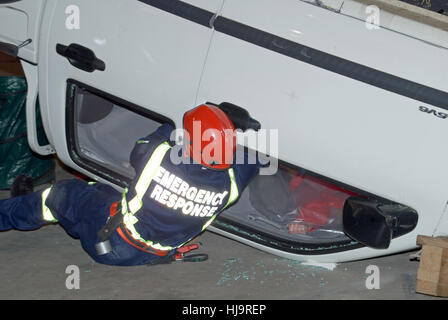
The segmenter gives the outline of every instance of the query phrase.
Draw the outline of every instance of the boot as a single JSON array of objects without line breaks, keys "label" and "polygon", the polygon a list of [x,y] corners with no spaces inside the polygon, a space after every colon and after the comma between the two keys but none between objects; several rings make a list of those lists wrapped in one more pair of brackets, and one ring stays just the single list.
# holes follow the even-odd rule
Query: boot
[{"label": "boot", "polygon": [[31,177],[30,177],[26,175],[22,174],[18,176],[17,176],[12,184],[10,192],[11,192],[11,197],[14,197],[23,196],[33,192],[33,181]]}]

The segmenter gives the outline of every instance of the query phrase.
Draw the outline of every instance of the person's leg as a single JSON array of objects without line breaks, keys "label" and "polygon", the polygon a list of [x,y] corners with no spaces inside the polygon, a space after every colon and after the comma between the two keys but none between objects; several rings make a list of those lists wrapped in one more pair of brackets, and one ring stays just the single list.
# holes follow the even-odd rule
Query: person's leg
[{"label": "person's leg", "polygon": [[[134,247],[125,241],[116,231],[112,233],[109,239],[112,249],[112,251],[104,255],[98,255],[94,246],[100,241],[98,237],[99,230],[104,227],[110,215],[110,203],[97,210],[92,214],[83,216],[79,232],[81,243],[83,248],[96,262],[109,265],[124,266],[146,265],[160,258],[158,256],[144,252]],[[81,202],[79,209],[83,212],[88,212],[90,207],[91,208],[96,205],[96,198],[90,197]],[[119,199],[115,201],[121,200],[121,194]],[[121,214],[119,211],[115,214]]]},{"label": "person's leg", "polygon": [[43,220],[42,209],[42,192],[35,192],[24,196],[21,196],[0,201],[0,231],[6,231],[12,229],[22,230],[24,231],[37,229],[50,222]]},{"label": "person's leg", "polygon": [[85,232],[85,223],[93,224],[100,229],[104,224],[108,217],[108,213],[104,210],[113,203],[121,198],[120,193],[111,187],[100,183],[94,184],[89,184],[84,181],[76,179],[58,181],[52,188],[46,199],[45,204],[48,209],[61,226],[74,238],[80,238]]},{"label": "person's leg", "polygon": [[110,206],[116,201],[121,201],[121,194],[111,187],[103,184],[90,185],[79,179],[58,181],[54,186],[43,191],[37,192],[22,196],[0,201],[0,232],[12,229],[23,230],[34,230],[52,222],[59,222],[66,232],[75,238],[79,238],[84,249],[94,260],[102,264],[127,266],[148,264],[159,257],[146,253],[130,245],[115,232],[111,236],[110,240],[113,250],[109,254],[98,256],[94,245],[100,241],[97,235],[99,230],[105,225],[110,213]]},{"label": "person's leg", "polygon": [[72,236],[80,239],[83,248],[96,262],[109,265],[129,266],[147,264],[159,257],[144,252],[131,246],[120,237],[117,232],[114,232],[109,240],[113,249],[110,253],[103,255],[98,255],[95,249],[95,245],[100,241],[97,234],[105,225],[110,215],[110,208],[113,203],[117,201],[121,201],[122,197],[120,193],[111,187],[100,183],[93,185],[89,185],[81,180],[67,180],[56,183],[46,201],[46,204],[63,228]]}]

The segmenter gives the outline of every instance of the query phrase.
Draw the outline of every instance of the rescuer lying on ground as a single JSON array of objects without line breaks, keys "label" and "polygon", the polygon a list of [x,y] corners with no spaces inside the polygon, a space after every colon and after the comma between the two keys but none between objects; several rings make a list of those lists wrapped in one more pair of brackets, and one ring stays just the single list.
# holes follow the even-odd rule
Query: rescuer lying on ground
[{"label": "rescuer lying on ground", "polygon": [[[94,260],[100,263],[112,265],[139,265],[170,261],[175,255],[182,251],[182,247],[207,228],[213,221],[217,215],[237,200],[242,191],[252,178],[258,174],[260,166],[259,161],[248,161],[249,154],[244,153],[244,164],[234,163],[236,148],[235,127],[229,117],[218,107],[211,105],[202,105],[184,114],[184,130],[189,138],[184,140],[185,145],[181,156],[189,160],[178,164],[173,163],[172,156],[175,149],[170,143],[170,136],[174,128],[168,124],[164,124],[155,132],[137,142],[131,154],[130,161],[136,172],[136,176],[128,188],[121,194],[110,186],[100,183],[89,184],[77,179],[59,181],[48,189],[0,201],[0,232],[12,229],[23,230],[34,230],[47,224],[57,222],[72,236],[80,239],[82,246]],[[214,142],[230,152],[212,153],[208,159],[203,156],[203,152],[209,144]],[[207,141],[203,141],[202,134],[207,131],[212,133]],[[200,123],[200,131],[192,127]],[[98,244],[108,244],[103,247]]]}]

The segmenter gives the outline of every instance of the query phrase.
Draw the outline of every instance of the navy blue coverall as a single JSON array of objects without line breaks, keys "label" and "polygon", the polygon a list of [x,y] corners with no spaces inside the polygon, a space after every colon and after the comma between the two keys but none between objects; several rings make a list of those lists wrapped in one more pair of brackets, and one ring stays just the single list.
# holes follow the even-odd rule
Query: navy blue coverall
[{"label": "navy blue coverall", "polygon": [[[82,246],[93,259],[99,263],[111,265],[139,265],[153,263],[159,256],[143,250],[132,244],[134,242],[152,249],[166,251],[170,255],[174,254],[177,248],[188,242],[202,232],[222,210],[236,201],[243,189],[258,172],[260,167],[259,162],[249,164],[247,153],[236,155],[245,158],[244,164],[234,164],[228,171],[219,171],[208,169],[198,164],[173,164],[169,155],[173,149],[168,143],[173,127],[165,123],[153,134],[138,141],[132,151],[130,161],[137,175],[123,195],[110,186],[100,183],[91,184],[75,179],[58,181],[44,198],[42,191],[0,201],[0,232],[12,229],[23,230],[34,230],[52,222],[58,222],[72,237],[80,239]],[[112,203],[121,202],[124,219],[122,226],[124,237],[116,230],[109,239],[113,250],[105,255],[97,255],[94,245],[99,242],[98,231],[103,228],[110,216]],[[49,209],[51,218],[42,217]]]}]

